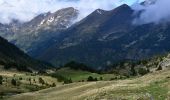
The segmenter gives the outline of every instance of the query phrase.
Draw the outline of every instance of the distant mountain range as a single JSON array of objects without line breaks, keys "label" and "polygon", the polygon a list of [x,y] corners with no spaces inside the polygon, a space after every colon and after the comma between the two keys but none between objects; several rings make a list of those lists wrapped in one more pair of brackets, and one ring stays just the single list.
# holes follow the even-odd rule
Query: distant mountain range
[{"label": "distant mountain range", "polygon": [[37,57],[42,60],[49,61],[56,65],[65,63],[72,60],[83,62],[95,67],[103,66],[107,66],[108,64],[118,62],[124,60],[136,60],[148,58],[154,55],[167,53],[170,49],[169,44],[170,35],[169,34],[170,30],[169,24],[161,24],[157,25],[153,24],[148,24],[137,26],[132,24],[134,17],[134,11],[127,5],[123,5],[111,11],[104,11],[99,9],[95,11],[84,19],[74,25],[57,37],[57,41]]},{"label": "distant mountain range", "polygon": [[[125,4],[110,11],[106,11],[101,9],[96,10],[85,18],[78,22],[72,25],[72,22],[77,18],[78,14],[78,10],[72,8],[68,8],[62,9],[54,13],[50,13],[42,14],[36,17],[31,21],[23,24],[17,23],[17,21],[10,25],[0,25],[1,36],[6,38],[19,47],[24,50],[30,55],[41,60],[47,61],[55,65],[62,65],[70,61],[75,61],[85,63],[93,67],[101,67],[106,66],[110,64],[125,60],[136,60],[148,58],[158,54],[163,54],[170,51],[169,43],[170,44],[170,23],[156,25],[151,23],[150,24],[138,25],[138,26],[133,24],[134,18],[136,17],[132,8]],[[150,0],[143,3],[147,4],[151,4]]]}]

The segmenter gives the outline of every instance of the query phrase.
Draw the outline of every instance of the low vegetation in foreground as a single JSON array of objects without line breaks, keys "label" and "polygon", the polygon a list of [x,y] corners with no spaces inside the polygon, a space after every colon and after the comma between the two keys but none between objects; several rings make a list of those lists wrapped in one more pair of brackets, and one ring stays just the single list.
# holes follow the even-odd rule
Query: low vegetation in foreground
[{"label": "low vegetation in foreground", "polygon": [[13,95],[29,92],[37,91],[40,90],[52,87],[54,87],[58,84],[59,84],[56,78],[51,78],[53,77],[38,74],[34,73],[30,73],[26,72],[28,73],[23,72],[13,71],[12,70],[8,71],[1,69],[0,72],[0,99],[5,99]]}]

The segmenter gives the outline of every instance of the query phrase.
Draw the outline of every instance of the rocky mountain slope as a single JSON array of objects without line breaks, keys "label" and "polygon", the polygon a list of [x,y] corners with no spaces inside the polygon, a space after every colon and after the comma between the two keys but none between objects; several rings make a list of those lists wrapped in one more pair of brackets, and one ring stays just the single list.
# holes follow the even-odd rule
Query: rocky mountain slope
[{"label": "rocky mountain slope", "polygon": [[123,5],[111,11],[106,11],[99,9],[98,9],[81,21],[77,23],[64,32],[56,39],[57,41],[48,49],[42,54],[41,53],[39,57],[38,58],[45,60],[47,60],[55,64],[62,64],[70,60],[73,60],[88,63],[88,64],[99,65],[98,61],[99,62],[105,63],[105,64],[114,59],[122,59],[123,57],[118,54],[116,55],[117,50],[120,51],[120,43],[112,42],[126,35],[125,33],[135,28],[132,24],[131,25],[133,18],[133,10],[127,5]]},{"label": "rocky mountain slope", "polygon": [[[39,49],[39,47],[46,46],[47,46],[48,40],[50,40],[54,37],[56,36],[62,31],[68,28],[74,22],[78,15],[78,11],[75,9],[71,7],[67,8],[64,8],[53,13],[50,12],[42,14],[39,15],[30,21],[25,23],[19,23],[19,22],[14,20],[12,24],[6,25],[1,24],[0,29],[0,35],[5,38],[11,42],[15,44],[20,48],[29,53],[31,53]],[[55,31],[54,35],[52,32],[54,32]]]},{"label": "rocky mountain slope", "polygon": [[151,24],[137,25],[132,24],[134,17],[134,11],[127,5],[123,5],[111,11],[105,11],[98,9],[81,21],[77,23],[64,32],[56,38],[56,42],[51,43],[51,46],[38,56],[38,58],[52,63],[58,65],[63,64],[69,61],[74,60],[79,62],[83,62],[95,67],[106,66],[113,62],[117,62],[129,59],[130,60],[137,60],[151,57],[158,54],[164,54],[170,51],[169,43],[170,35],[169,36],[170,28],[170,24],[166,23],[167,24],[157,24],[157,25],[150,23]]}]

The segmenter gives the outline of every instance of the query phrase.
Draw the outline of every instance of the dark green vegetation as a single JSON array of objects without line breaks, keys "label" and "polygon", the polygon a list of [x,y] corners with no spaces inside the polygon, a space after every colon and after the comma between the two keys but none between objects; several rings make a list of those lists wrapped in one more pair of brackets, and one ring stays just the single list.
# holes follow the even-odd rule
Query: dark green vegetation
[{"label": "dark green vegetation", "polygon": [[0,85],[2,85],[3,81],[3,77],[1,75],[0,77]]},{"label": "dark green vegetation", "polygon": [[24,71],[31,72],[31,69],[39,70],[44,69],[51,68],[53,67],[49,64],[36,60],[30,57],[22,51],[12,44],[10,43],[6,40],[0,37],[0,65],[3,65],[5,69],[15,68],[20,71]]},{"label": "dark green vegetation", "polygon": [[101,80],[107,81],[112,80],[125,79],[138,76],[142,76],[147,74],[151,72],[149,71],[152,70],[154,68],[159,69],[158,64],[163,60],[163,56],[156,56],[150,59],[137,61],[127,61],[121,62],[114,64],[112,64],[108,66],[104,69],[100,69],[96,70],[82,63],[77,63],[79,62],[72,61],[57,69],[56,70],[54,73],[50,74],[53,77],[57,78],[59,82],[69,83],[76,82],[93,81],[103,81]]},{"label": "dark green vegetation", "polygon": [[[0,74],[0,100],[3,99],[5,100],[5,98],[10,97],[10,96],[18,94],[27,92],[31,92],[40,90],[51,87],[55,87],[56,85],[56,81],[52,82],[47,80],[49,79],[46,79],[51,77],[49,77],[45,78],[47,77],[40,76],[36,74],[27,73],[27,74],[20,73],[16,73],[15,75],[14,73],[12,77],[2,75],[4,76],[1,76]],[[8,73],[10,73],[9,71]],[[12,73],[11,74],[12,76]]]}]

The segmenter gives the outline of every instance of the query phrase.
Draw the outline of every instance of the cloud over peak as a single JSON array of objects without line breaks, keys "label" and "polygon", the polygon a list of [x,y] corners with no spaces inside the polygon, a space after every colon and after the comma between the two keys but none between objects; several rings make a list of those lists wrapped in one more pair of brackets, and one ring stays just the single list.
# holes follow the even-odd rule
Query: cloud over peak
[{"label": "cloud over peak", "polygon": [[134,9],[139,10],[143,10],[143,11],[139,17],[140,18],[136,18],[135,21],[135,23],[140,24],[154,23],[158,24],[159,23],[169,22],[170,20],[170,0],[151,0],[149,1],[154,1],[156,2],[149,5],[141,6],[138,5],[134,6]]},{"label": "cloud over peak", "polygon": [[9,23],[13,20],[18,20],[22,22],[25,22],[30,20],[39,14],[49,12],[54,12],[60,9],[68,7],[74,7],[80,11],[80,15],[79,17],[80,19],[86,16],[90,13],[96,9],[100,8],[102,9],[109,10],[114,8],[115,7],[115,3],[119,0],[0,0],[0,22],[8,24]]}]

